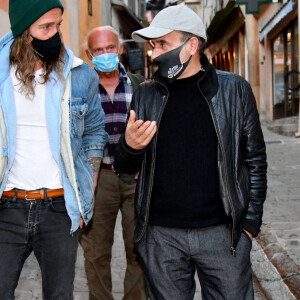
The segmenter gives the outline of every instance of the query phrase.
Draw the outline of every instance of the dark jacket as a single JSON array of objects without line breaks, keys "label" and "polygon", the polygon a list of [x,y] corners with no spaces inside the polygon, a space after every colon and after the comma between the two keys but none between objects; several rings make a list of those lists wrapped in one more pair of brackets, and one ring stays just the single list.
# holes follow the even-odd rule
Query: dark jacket
[{"label": "dark jacket", "polygon": [[[208,104],[218,138],[218,167],[220,196],[226,213],[232,220],[232,251],[234,252],[242,230],[245,229],[256,236],[259,232],[262,221],[263,206],[266,196],[267,181],[266,176],[267,167],[266,158],[266,150],[255,99],[250,86],[243,78],[235,74],[221,71],[216,71],[203,53],[201,57],[201,64],[205,70],[205,74],[198,83],[199,89]],[[160,121],[168,98],[168,88],[156,73],[153,80],[140,85],[133,96],[132,108],[136,113],[136,119],[157,121],[158,131],[148,146],[143,150],[138,151],[130,148],[125,141],[124,135],[120,138],[115,157],[114,169],[118,173],[124,172],[131,173],[140,172],[135,199],[136,221],[135,242],[139,241],[145,232],[148,220],[151,195],[155,165],[156,144]],[[181,105],[185,105],[183,98]]]}]

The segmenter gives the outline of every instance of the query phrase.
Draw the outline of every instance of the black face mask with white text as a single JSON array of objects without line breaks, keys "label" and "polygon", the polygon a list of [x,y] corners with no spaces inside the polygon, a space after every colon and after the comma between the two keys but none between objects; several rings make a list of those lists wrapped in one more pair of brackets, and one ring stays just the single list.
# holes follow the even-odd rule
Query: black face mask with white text
[{"label": "black face mask with white text", "polygon": [[61,48],[61,44],[62,44],[59,32],[58,32],[50,38],[46,40],[41,40],[31,36],[33,38],[32,42],[32,46],[35,54],[39,59],[45,62],[49,62],[54,60],[58,58]]},{"label": "black face mask with white text", "polygon": [[182,45],[155,58],[156,59],[152,60],[158,64],[158,70],[161,76],[167,80],[170,83],[174,82],[184,71],[188,65],[192,56],[192,55],[188,58],[186,62],[182,63],[181,64],[180,57],[180,53],[182,49],[189,40],[186,40]]}]

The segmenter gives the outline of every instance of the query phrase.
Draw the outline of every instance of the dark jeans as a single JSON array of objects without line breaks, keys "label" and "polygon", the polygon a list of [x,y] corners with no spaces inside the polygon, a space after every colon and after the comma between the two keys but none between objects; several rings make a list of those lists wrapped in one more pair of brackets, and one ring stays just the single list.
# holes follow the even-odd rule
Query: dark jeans
[{"label": "dark jeans", "polygon": [[200,229],[179,229],[148,225],[147,233],[138,244],[138,250],[144,262],[144,268],[147,290],[151,300],[193,300],[195,291],[195,284],[194,280],[195,270],[197,271],[201,286],[203,300],[225,300],[254,300],[250,258],[250,251],[253,243],[246,233],[243,233],[236,249],[236,257],[232,256],[230,251],[231,235],[230,227],[225,225],[214,226]]},{"label": "dark jeans", "polygon": [[17,286],[22,268],[25,261],[33,250],[41,269],[43,286],[43,299],[73,299],[73,283],[75,272],[75,265],[77,254],[79,230],[70,235],[71,223],[66,211],[64,197],[58,197],[53,199],[41,200],[8,199],[2,198],[0,205],[0,291],[1,299],[9,300],[14,298],[14,292]]}]

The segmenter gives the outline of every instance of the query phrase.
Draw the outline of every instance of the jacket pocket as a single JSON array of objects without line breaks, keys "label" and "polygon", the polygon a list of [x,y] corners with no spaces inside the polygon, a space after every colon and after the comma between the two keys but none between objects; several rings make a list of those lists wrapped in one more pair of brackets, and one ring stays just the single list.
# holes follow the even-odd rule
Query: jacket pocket
[{"label": "jacket pocket", "polygon": [[82,136],[84,132],[84,119],[86,114],[88,110],[88,105],[85,103],[78,103],[74,102],[76,103],[72,103],[71,109],[72,111],[72,133],[74,137],[82,137]]}]

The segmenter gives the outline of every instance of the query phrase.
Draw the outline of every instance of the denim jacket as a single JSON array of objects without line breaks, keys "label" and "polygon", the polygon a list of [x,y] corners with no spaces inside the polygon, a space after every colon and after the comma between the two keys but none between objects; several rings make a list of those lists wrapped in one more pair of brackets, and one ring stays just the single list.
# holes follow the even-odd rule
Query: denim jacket
[{"label": "denim jacket", "polygon": [[[81,215],[86,224],[91,218],[93,213],[93,198],[94,184],[93,173],[88,162],[89,157],[103,157],[103,150],[107,140],[107,135],[105,131],[104,114],[98,94],[98,86],[99,80],[96,72],[81,60],[75,57],[67,47],[63,74],[64,80],[59,80],[58,76],[54,70],[51,74],[51,79],[46,82],[46,117],[51,150],[54,158],[59,166],[60,178],[63,186],[67,212],[71,220],[71,232],[76,231],[79,227]],[[13,163],[16,144],[16,115],[12,82],[9,71],[9,61],[10,47],[13,41],[13,34],[9,33],[0,39],[0,131],[1,135],[0,144],[0,197],[4,191],[10,169]]]}]

